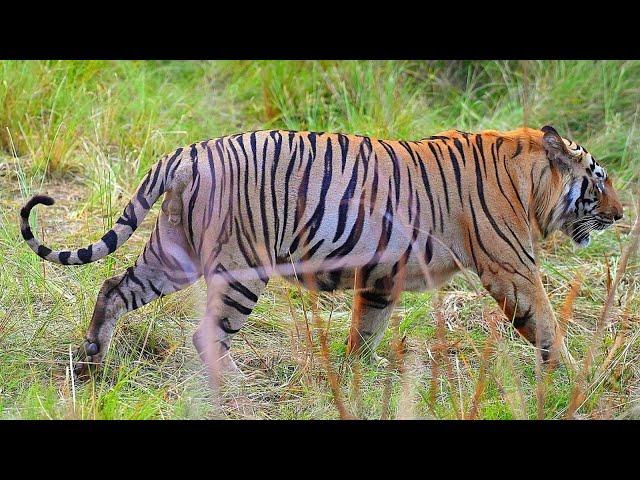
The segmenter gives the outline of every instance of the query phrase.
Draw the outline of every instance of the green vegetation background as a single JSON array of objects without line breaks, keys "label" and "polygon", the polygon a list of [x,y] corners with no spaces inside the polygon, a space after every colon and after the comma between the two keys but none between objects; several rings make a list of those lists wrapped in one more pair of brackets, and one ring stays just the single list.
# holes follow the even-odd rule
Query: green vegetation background
[{"label": "green vegetation background", "polygon": [[[309,294],[280,281],[272,282],[232,349],[248,379],[223,391],[223,409],[215,411],[191,342],[202,298],[201,284],[147,306],[125,317],[119,324],[105,368],[90,382],[76,385],[68,375],[69,354],[83,338],[101,282],[132,264],[146,239],[156,215],[152,214],[129,242],[112,257],[90,266],[67,268],[42,263],[26,246],[19,235],[17,210],[28,196],[39,191],[56,197],[56,206],[38,212],[36,232],[54,247],[80,247],[98,238],[111,224],[146,171],[162,154],[195,141],[253,129],[280,128],[365,134],[385,138],[417,139],[451,128],[472,131],[552,124],[560,133],[586,146],[609,170],[624,200],[627,215],[623,224],[596,237],[588,249],[578,250],[557,234],[543,244],[541,268],[554,307],[560,311],[572,281],[581,274],[583,282],[569,329],[569,349],[582,360],[591,340],[608,287],[608,271],[614,272],[636,213],[633,208],[640,170],[637,118],[640,95],[640,62],[554,61],[429,62],[325,61],[232,62],[0,61],[0,389],[0,418],[195,418],[215,416],[226,418],[338,418],[317,342],[320,332],[302,313],[309,307]],[[595,364],[583,383],[562,367],[537,382],[534,351],[506,325],[499,325],[500,339],[483,361],[483,349],[491,335],[487,318],[498,314],[490,297],[474,292],[478,282],[457,278],[440,293],[405,294],[380,352],[389,355],[393,331],[408,337],[405,374],[393,369],[346,365],[342,358],[350,311],[350,293],[320,296],[321,320],[329,321],[329,354],[349,412],[362,417],[468,418],[475,407],[478,418],[556,418],[564,416],[575,388],[584,388],[585,397],[576,415],[593,419],[632,415],[640,389],[638,313],[640,309],[638,258],[633,257],[616,294],[614,320],[597,346]],[[442,339],[436,332],[435,308],[442,313],[445,325]],[[445,358],[436,353],[442,340],[448,345]],[[308,322],[312,345],[305,343]]]}]

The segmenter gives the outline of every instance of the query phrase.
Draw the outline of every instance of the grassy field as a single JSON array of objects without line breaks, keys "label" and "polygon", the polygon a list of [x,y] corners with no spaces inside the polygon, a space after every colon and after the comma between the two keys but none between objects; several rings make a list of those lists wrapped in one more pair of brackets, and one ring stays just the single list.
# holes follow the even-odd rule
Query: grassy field
[{"label": "grassy field", "polygon": [[[637,121],[640,98],[640,62],[157,62],[10,62],[0,62],[0,411],[0,418],[166,419],[213,418],[317,419],[322,418],[480,418],[484,419],[640,417],[640,268],[638,254],[631,255],[618,283],[613,281],[635,220],[640,168],[640,138]],[[23,242],[18,229],[18,210],[28,196],[39,191],[55,197],[56,205],[40,212],[34,231],[52,247],[81,247],[100,237],[121,211],[142,176],[162,154],[195,141],[247,130],[276,127],[365,134],[386,138],[418,139],[442,130],[512,129],[525,124],[536,128],[551,123],[563,135],[584,144],[610,171],[625,206],[625,220],[593,239],[589,248],[579,250],[557,233],[541,244],[541,271],[555,311],[568,321],[568,349],[585,367],[576,373],[561,367],[549,373],[537,370],[534,349],[501,320],[496,303],[483,291],[476,278],[457,277],[439,292],[404,293],[379,352],[393,361],[387,369],[346,363],[343,357],[350,316],[350,292],[319,296],[316,316],[311,294],[279,280],[272,281],[231,350],[248,379],[224,388],[221,408],[215,408],[190,337],[200,317],[204,294],[203,283],[145,306],[121,319],[104,368],[89,382],[76,384],[68,373],[71,354],[83,338],[101,282],[132,264],[147,239],[156,214],[151,214],[130,240],[110,258],[87,266],[66,268],[40,261]],[[610,288],[613,300],[606,324],[599,322]],[[395,348],[404,337],[405,352]]]}]

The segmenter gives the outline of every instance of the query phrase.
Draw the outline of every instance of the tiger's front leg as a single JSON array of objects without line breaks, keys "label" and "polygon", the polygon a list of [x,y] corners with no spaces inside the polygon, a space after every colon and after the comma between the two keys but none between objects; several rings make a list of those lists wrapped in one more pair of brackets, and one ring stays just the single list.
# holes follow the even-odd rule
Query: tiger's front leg
[{"label": "tiger's front leg", "polygon": [[514,326],[527,340],[540,349],[541,356],[544,363],[554,363],[558,358],[559,346],[556,341],[557,325],[552,309],[540,277],[539,272],[535,271],[527,275],[513,274],[499,270],[495,272],[485,272],[481,277],[484,286],[498,303]]},{"label": "tiger's front leg", "polygon": [[369,275],[364,273],[364,269],[360,269],[355,273],[359,283],[354,291],[351,326],[347,340],[347,355],[355,357],[362,357],[374,365],[381,366],[388,364],[387,360],[377,355],[375,350],[383,337],[391,315],[399,297],[404,280],[405,271],[403,267],[399,273],[385,276],[378,279],[362,280]]},{"label": "tiger's front leg", "polygon": [[387,360],[377,355],[375,351],[383,336],[397,300],[397,296],[390,292],[370,288],[354,292],[352,322],[347,342],[347,355],[354,356],[360,356],[366,359],[373,365],[386,365]]}]

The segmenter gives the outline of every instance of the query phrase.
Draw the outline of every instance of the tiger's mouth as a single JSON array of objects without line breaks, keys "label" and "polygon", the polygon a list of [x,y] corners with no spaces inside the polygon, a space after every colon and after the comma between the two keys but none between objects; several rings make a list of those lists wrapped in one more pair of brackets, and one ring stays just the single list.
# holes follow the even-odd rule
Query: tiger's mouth
[{"label": "tiger's mouth", "polygon": [[570,227],[570,235],[573,241],[578,245],[582,247],[589,245],[591,233],[595,231],[603,231],[614,223],[613,219],[599,216],[588,216],[590,217],[585,217],[573,222]]}]

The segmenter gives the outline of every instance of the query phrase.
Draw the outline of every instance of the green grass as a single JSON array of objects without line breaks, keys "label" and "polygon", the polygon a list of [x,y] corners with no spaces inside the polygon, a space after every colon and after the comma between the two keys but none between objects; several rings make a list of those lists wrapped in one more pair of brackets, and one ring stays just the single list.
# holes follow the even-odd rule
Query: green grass
[{"label": "green grass", "polygon": [[[58,200],[34,226],[51,246],[80,247],[98,238],[110,225],[147,169],[163,154],[194,141],[247,130],[276,127],[365,134],[389,138],[417,139],[451,128],[473,131],[553,124],[560,133],[583,144],[610,170],[627,210],[623,227],[596,236],[588,249],[576,250],[565,237],[554,235],[541,245],[543,279],[556,312],[560,311],[572,281],[579,273],[584,279],[569,328],[568,342],[573,356],[582,360],[589,348],[606,295],[606,256],[613,276],[636,213],[633,206],[640,177],[638,107],[640,103],[640,62],[376,62],[358,61],[332,62],[111,62],[10,62],[0,62],[0,341],[0,418],[339,418],[319,348],[319,333],[309,317],[313,345],[307,345],[303,305],[310,311],[311,295],[279,280],[271,283],[233,347],[234,355],[249,380],[226,386],[222,409],[215,408],[190,339],[199,317],[204,289],[202,283],[127,315],[119,324],[105,366],[92,381],[75,385],[68,375],[69,353],[83,338],[101,282],[132,264],[147,239],[155,216],[151,214],[130,241],[109,258],[90,266],[67,268],[42,263],[20,239],[17,210],[31,193],[47,192]],[[467,418],[478,386],[477,417],[489,419],[534,418],[563,418],[578,378],[561,368],[543,379],[544,399],[538,406],[535,351],[504,324],[499,323],[487,363],[482,352],[492,337],[489,318],[499,315],[496,306],[475,281],[459,276],[439,292],[405,293],[380,349],[392,359],[394,336],[406,336],[402,375],[398,370],[346,364],[342,358],[350,317],[350,292],[320,296],[320,314],[324,323],[331,317],[328,351],[348,411],[357,416],[378,419],[388,407],[391,418]],[[640,393],[640,281],[638,256],[633,256],[616,294],[612,323],[597,346],[594,369],[601,365],[622,329],[625,310],[629,324],[621,345],[601,377],[588,377],[585,400],[576,415],[587,418],[617,418],[634,412]],[[440,312],[445,322],[444,334],[438,333],[436,314]],[[486,364],[486,380],[480,380],[481,364]]]}]

